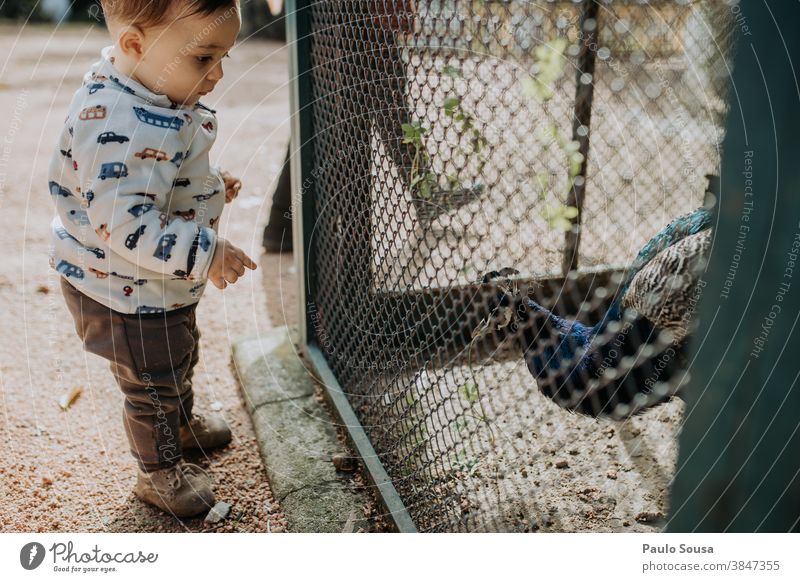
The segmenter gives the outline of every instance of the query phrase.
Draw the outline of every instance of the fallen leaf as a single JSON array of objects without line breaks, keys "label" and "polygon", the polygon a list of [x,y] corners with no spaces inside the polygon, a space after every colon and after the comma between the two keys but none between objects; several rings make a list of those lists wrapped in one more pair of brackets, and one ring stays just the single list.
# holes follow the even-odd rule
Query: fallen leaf
[{"label": "fallen leaf", "polygon": [[337,453],[332,457],[332,461],[336,469],[340,471],[347,472],[352,472],[356,470],[358,466],[358,462],[356,458],[341,453]]},{"label": "fallen leaf", "polygon": [[70,407],[80,395],[82,393],[82,389],[80,386],[76,386],[68,392],[60,397],[59,402],[59,406],[64,410],[68,410]]}]

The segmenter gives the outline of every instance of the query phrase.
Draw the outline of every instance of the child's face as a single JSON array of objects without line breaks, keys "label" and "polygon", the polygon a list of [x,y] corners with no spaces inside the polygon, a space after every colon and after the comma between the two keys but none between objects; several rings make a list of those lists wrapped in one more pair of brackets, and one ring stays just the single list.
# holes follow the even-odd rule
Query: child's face
[{"label": "child's face", "polygon": [[167,95],[173,102],[186,106],[192,106],[206,94],[211,92],[223,75],[222,59],[234,44],[241,25],[240,12],[234,7],[219,10],[208,16],[195,15],[178,19],[168,18],[168,25],[143,31],[142,52],[135,63],[131,76],[154,92]]}]

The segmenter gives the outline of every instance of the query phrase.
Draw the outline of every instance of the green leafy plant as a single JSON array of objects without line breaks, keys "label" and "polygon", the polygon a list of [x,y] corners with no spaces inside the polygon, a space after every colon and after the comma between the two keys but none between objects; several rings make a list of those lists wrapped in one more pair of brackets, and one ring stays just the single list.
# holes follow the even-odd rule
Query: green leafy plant
[{"label": "green leafy plant", "polygon": [[479,394],[478,385],[474,382],[466,382],[461,388],[461,393],[465,400],[469,402],[477,402],[479,399]]},{"label": "green leafy plant", "polygon": [[425,147],[424,138],[427,132],[426,128],[422,126],[420,122],[415,122],[402,124],[404,135],[402,143],[414,146],[414,155],[410,175],[410,182],[409,186],[412,192],[422,199],[430,199],[432,193],[438,184],[438,180],[434,173],[430,171],[430,158]]},{"label": "green leafy plant", "polygon": [[[425,145],[429,130],[417,121],[401,124],[404,134],[402,143],[411,145],[414,149],[409,186],[413,194],[422,199],[429,199],[439,186],[439,179],[431,169],[430,158]],[[483,153],[489,142],[477,127],[475,117],[464,108],[460,96],[450,96],[445,99],[442,106],[445,116],[453,120],[460,135],[467,135],[468,150],[459,146],[457,151],[467,158],[473,155],[479,155],[478,173],[482,172],[487,160]],[[463,70],[450,64],[443,66],[442,74],[455,79],[464,77]],[[454,191],[460,187],[459,176],[449,173],[445,178],[449,189]]]},{"label": "green leafy plant", "polygon": [[[554,86],[564,75],[565,58],[564,53],[568,45],[567,39],[559,38],[547,44],[540,45],[534,50],[536,74],[523,80],[523,93],[543,105],[555,95]],[[541,136],[544,141],[543,148],[546,152],[552,143],[556,143],[565,159],[568,172],[567,190],[572,190],[575,180],[580,173],[585,157],[579,151],[579,142],[563,137],[555,124],[550,124],[543,129]],[[549,204],[545,206],[544,217],[551,228],[567,231],[572,228],[572,220],[578,216],[579,210],[574,206],[563,204]],[[535,177],[539,186],[538,198],[541,203],[546,199],[550,184],[547,175],[540,174]]]},{"label": "green leafy plant", "polygon": [[568,205],[546,205],[544,213],[544,217],[552,228],[567,231],[572,228],[572,224],[571,220],[578,216],[578,208]]},{"label": "green leafy plant", "polygon": [[455,78],[463,78],[463,73],[461,69],[452,65],[447,64],[443,68],[442,73],[450,77]]},{"label": "green leafy plant", "polygon": [[554,84],[563,77],[565,64],[564,53],[568,44],[566,39],[558,38],[549,43],[538,46],[534,51],[536,74],[523,80],[523,88],[526,95],[534,98],[543,103],[554,97]]},{"label": "green leafy plant", "polygon": [[[471,413],[463,413],[463,417],[470,417],[481,422],[485,423],[489,430],[491,443],[495,443],[495,435],[492,427],[492,423],[485,409],[483,404],[479,387],[473,375],[471,379],[463,384],[460,389],[461,396],[470,404],[470,409],[476,402],[480,410],[480,415],[476,415]],[[488,334],[490,329],[490,321],[487,319],[481,321],[478,327],[473,331],[471,340],[467,348],[467,367],[472,375],[473,368],[472,363],[472,355],[475,342],[480,338]],[[513,314],[509,308],[506,308],[504,320],[497,328],[501,329],[510,323]]]},{"label": "green leafy plant", "polygon": [[474,474],[480,466],[480,459],[470,455],[464,447],[459,447],[447,454],[452,468],[457,471],[461,471],[470,475]]},{"label": "green leafy plant", "polygon": [[468,152],[461,148],[458,150],[466,157],[474,153],[479,156],[478,173],[482,172],[487,160],[482,151],[488,146],[488,141],[482,133],[476,126],[475,117],[464,109],[461,98],[453,96],[445,99],[443,106],[445,115],[453,120],[458,126],[458,130],[461,135],[467,135],[468,142],[471,151]]}]

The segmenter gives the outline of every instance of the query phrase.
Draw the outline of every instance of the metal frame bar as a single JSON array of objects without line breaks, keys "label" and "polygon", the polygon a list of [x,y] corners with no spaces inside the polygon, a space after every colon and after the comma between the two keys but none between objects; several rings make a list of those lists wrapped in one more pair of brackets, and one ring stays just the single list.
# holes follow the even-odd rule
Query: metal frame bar
[{"label": "metal frame bar", "polygon": [[[375,291],[370,301],[382,305],[377,312],[395,314],[444,313],[450,316],[439,315],[417,321],[405,319],[400,316],[386,319],[384,331],[377,337],[386,337],[427,352],[436,352],[438,356],[454,361],[465,355],[478,321],[465,315],[472,314],[480,318],[480,313],[475,307],[476,298],[487,297],[497,292],[495,283],[475,284],[397,292]],[[554,289],[564,289],[565,277],[554,275],[536,278],[518,277],[513,279],[519,289],[528,291],[529,296],[564,315],[578,317],[587,298],[593,297],[596,288],[603,287],[612,292],[607,295],[607,304],[613,299],[618,283],[615,279],[621,280],[625,270],[621,268],[586,269],[575,282],[576,294],[549,293]],[[502,362],[509,358],[519,358],[518,354],[499,349],[501,338],[490,335],[477,345],[473,354],[490,357],[496,362]],[[542,293],[534,293],[535,288],[542,288]],[[408,330],[403,334],[399,334],[398,330]]]},{"label": "metal frame bar", "polygon": [[315,341],[313,323],[307,315],[308,299],[314,297],[317,286],[315,263],[316,259],[311,238],[315,220],[315,185],[313,180],[304,182],[313,169],[314,128],[311,109],[313,94],[310,71],[310,49],[311,41],[309,8],[313,0],[287,0],[286,10],[287,24],[287,43],[290,49],[289,67],[290,73],[291,148],[292,215],[294,260],[300,274],[298,278],[298,297],[299,345],[313,372],[323,385],[325,397],[347,433],[351,445],[362,459],[368,478],[375,488],[379,499],[398,532],[417,532],[416,527],[342,389]]},{"label": "metal frame bar", "polygon": [[298,270],[298,295],[302,300],[298,306],[299,338],[300,345],[306,345],[315,335],[306,315],[306,298],[312,296],[317,281],[312,269],[307,268],[307,263],[314,264],[311,254],[311,237],[314,221],[314,181],[304,187],[303,181],[313,167],[313,126],[311,112],[312,89],[310,71],[310,28],[308,8],[311,0],[287,0],[286,8],[287,30],[287,44],[290,48],[289,62],[290,84],[289,90],[291,116],[290,121],[291,132],[290,149],[291,202],[294,260]]},{"label": "metal frame bar", "polygon": [[305,345],[304,350],[311,366],[323,386],[326,399],[335,412],[342,426],[346,429],[349,441],[360,457],[364,465],[368,478],[377,491],[378,497],[398,532],[403,533],[414,533],[418,531],[413,521],[365,431],[352,408],[341,386],[335,377],[319,347],[315,345]]},{"label": "metal frame bar", "polygon": [[[596,53],[591,47],[596,46],[599,23],[599,6],[597,0],[582,0],[580,26],[584,35],[578,56],[578,64],[576,74],[576,90],[573,123],[573,140],[579,143],[578,151],[583,157],[580,170],[575,178],[576,182],[572,184],[565,203],[578,209],[578,213],[573,222],[573,227],[565,233],[565,246],[562,261],[562,271],[563,275],[578,268],[578,259],[580,247],[580,232],[583,210],[590,143],[590,126],[593,100]],[[585,73],[593,77],[589,83],[582,83],[581,78]],[[585,136],[578,133],[581,126],[586,128]],[[593,21],[593,27],[588,24]],[[577,178],[583,179],[577,182]]]}]

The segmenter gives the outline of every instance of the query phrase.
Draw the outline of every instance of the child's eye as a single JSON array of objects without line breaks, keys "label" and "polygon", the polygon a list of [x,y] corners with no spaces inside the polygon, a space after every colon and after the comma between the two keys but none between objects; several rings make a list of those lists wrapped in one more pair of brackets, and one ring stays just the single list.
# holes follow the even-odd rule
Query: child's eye
[{"label": "child's eye", "polygon": [[[214,58],[211,56],[200,56],[202,57],[197,57],[198,62],[203,63],[201,64],[206,64],[212,60]],[[226,54],[222,56],[229,58],[230,58],[230,54],[226,52]]]}]

